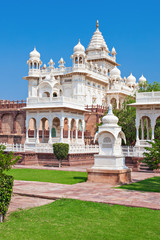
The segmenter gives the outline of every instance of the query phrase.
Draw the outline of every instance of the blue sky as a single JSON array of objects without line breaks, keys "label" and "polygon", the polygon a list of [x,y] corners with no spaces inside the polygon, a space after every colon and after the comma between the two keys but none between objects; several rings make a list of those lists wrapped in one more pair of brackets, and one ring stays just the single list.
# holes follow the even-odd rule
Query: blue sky
[{"label": "blue sky", "polygon": [[160,15],[159,11],[160,7],[160,1],[134,0],[135,1],[117,0],[111,1],[105,0],[93,1],[71,1],[27,0],[28,1],[21,0],[11,1],[1,1],[0,14],[0,60],[1,78],[0,99],[4,99],[17,100],[26,99],[28,90],[27,85],[27,81],[21,78],[27,75],[28,67],[26,63],[28,59],[30,51],[36,46],[41,55],[41,59],[43,63],[48,63],[51,57],[56,64],[62,56],[68,66],[72,65],[70,57],[73,51],[73,48],[78,42],[79,37],[82,43],[86,48],[96,28],[96,20],[99,20],[100,29],[110,50],[114,46],[117,52],[117,61],[120,65],[122,76],[127,76],[132,72],[134,76],[138,79],[143,73],[149,82],[160,81],[159,75],[160,63],[159,57],[160,55]]}]

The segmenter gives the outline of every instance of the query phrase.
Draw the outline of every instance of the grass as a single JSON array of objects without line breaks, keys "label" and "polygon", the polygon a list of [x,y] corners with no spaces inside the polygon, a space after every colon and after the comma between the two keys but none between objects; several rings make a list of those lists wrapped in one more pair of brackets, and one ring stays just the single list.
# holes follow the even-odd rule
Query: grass
[{"label": "grass", "polygon": [[160,177],[157,176],[155,177],[150,178],[134,183],[120,186],[119,188],[124,189],[133,190],[140,191],[155,192],[160,192]]},{"label": "grass", "polygon": [[0,224],[0,240],[48,240],[52,239],[57,240],[127,240],[156,240],[160,239],[159,223],[160,221],[160,211],[143,208],[134,208],[116,205],[112,206],[106,204],[67,199],[61,199],[47,205],[26,210],[22,210],[11,213],[6,222]]},{"label": "grass", "polygon": [[74,172],[66,171],[50,170],[32,169],[11,169],[11,170],[7,172],[7,174],[12,175],[16,181],[17,180],[33,181],[46,182],[56,183],[67,184],[74,184],[82,182],[85,182],[87,179],[87,173],[85,172]]}]

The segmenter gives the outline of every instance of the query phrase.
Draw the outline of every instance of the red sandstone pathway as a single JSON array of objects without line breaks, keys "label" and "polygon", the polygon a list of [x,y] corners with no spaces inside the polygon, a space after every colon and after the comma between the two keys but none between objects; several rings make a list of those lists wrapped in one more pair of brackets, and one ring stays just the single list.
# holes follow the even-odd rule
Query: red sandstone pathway
[{"label": "red sandstone pathway", "polygon": [[[143,207],[155,209],[160,209],[160,193],[150,192],[142,192],[125,190],[112,188],[112,186],[107,184],[101,183],[90,183],[88,182],[71,185],[60,184],[54,183],[34,182],[28,181],[19,181],[15,180],[14,185],[14,193],[22,195],[26,195],[40,198],[53,200],[61,198],[69,198],[82,200],[86,201],[90,201],[106,203],[111,204],[116,204],[135,207]],[[155,176],[160,176],[160,174],[148,173],[133,172],[132,175],[133,181],[136,181]]]},{"label": "red sandstone pathway", "polygon": [[43,205],[53,202],[53,200],[39,198],[35,198],[31,197],[23,196],[13,194],[9,208],[9,212],[15,211],[19,209],[31,208],[34,207]]}]

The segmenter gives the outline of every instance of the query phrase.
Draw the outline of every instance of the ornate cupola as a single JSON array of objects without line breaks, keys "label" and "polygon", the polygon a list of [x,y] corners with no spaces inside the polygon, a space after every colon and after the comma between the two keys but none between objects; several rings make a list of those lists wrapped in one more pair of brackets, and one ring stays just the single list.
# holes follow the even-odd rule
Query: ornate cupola
[{"label": "ornate cupola", "polygon": [[60,61],[58,62],[59,64],[59,68],[63,69],[65,66],[64,67],[65,62],[63,58],[61,57]]},{"label": "ornate cupola", "polygon": [[113,46],[111,53],[111,54],[114,58],[115,59],[116,59],[116,55],[117,53],[114,47]]},{"label": "ornate cupola", "polygon": [[40,67],[42,63],[40,57],[40,53],[36,50],[35,46],[34,49],[31,53],[30,51],[29,57],[29,61],[28,59],[27,63],[29,66],[29,71],[28,75],[31,76],[39,76],[40,72]]},{"label": "ornate cupola", "polygon": [[73,66],[82,65],[85,63],[85,56],[86,58],[85,50],[84,46],[80,43],[80,38],[78,44],[74,47],[73,51],[73,55],[70,57],[73,58]]},{"label": "ornate cupola", "polygon": [[55,63],[54,63],[52,59],[51,58],[48,64],[49,64],[49,69],[51,72],[54,68]]},{"label": "ornate cupola", "polygon": [[135,87],[136,85],[136,79],[132,74],[131,72],[130,77],[129,75],[126,81],[127,86],[131,88]]},{"label": "ornate cupola", "polygon": [[146,83],[147,81],[147,80],[143,75],[142,73],[142,75],[139,79],[139,84],[143,84],[142,85]]}]

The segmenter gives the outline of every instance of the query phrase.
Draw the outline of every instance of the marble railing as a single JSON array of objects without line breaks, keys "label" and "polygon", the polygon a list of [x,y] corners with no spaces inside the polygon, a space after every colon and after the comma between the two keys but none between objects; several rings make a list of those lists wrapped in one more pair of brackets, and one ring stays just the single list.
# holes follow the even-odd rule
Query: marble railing
[{"label": "marble railing", "polygon": [[136,103],[142,102],[145,103],[160,102],[160,92],[158,91],[156,92],[146,92],[138,93],[137,91],[136,96]]},{"label": "marble railing", "polygon": [[[39,153],[53,153],[53,149],[52,144],[45,143],[41,144],[37,144],[33,149],[33,145],[30,149],[29,147],[22,144],[16,144],[0,143],[6,146],[6,150],[5,151],[19,152],[32,151]],[[95,153],[95,154],[99,152],[99,146],[97,145],[88,145],[74,144],[70,144],[69,148],[69,152],[70,154],[73,153]],[[143,157],[143,154],[145,150],[144,148],[140,147],[122,146],[122,150],[123,156],[138,157]]]},{"label": "marble railing", "polygon": [[55,68],[51,70],[50,71],[49,67],[45,69],[29,69],[28,76],[44,76],[50,73],[51,71],[54,75],[58,75],[70,73],[79,70],[88,70],[94,74],[94,73],[99,74],[104,76],[108,76],[108,72],[107,69],[103,68],[98,68],[100,67],[93,65],[95,64],[90,65],[89,63],[84,63],[86,64],[76,64],[72,67],[56,68]]},{"label": "marble railing", "polygon": [[31,97],[27,99],[27,106],[31,104],[46,103],[44,104],[49,103],[53,103],[51,104],[56,103],[54,104],[58,103],[59,104],[68,103],[72,105],[72,104],[80,106],[84,106],[84,102],[80,102],[78,99],[74,98],[72,98],[60,96],[61,97]]}]

